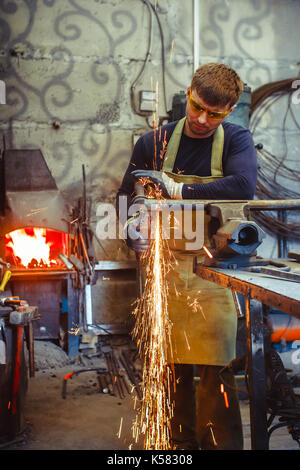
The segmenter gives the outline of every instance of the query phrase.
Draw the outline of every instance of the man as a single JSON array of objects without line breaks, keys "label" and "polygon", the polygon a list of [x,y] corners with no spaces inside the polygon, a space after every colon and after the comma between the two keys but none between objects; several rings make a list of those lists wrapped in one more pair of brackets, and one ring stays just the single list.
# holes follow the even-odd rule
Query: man
[{"label": "man", "polygon": [[[250,132],[245,128],[230,123],[225,120],[234,109],[243,89],[242,82],[236,72],[225,64],[209,63],[200,66],[194,74],[186,95],[186,117],[176,122],[171,122],[154,132],[150,132],[141,137],[136,144],[118,195],[126,194],[131,198],[134,194],[134,184],[137,179],[146,177],[161,189],[163,197],[175,199],[224,200],[252,200],[255,191],[257,171],[256,152]],[[169,290],[168,301],[169,313],[172,324],[172,337],[176,378],[175,409],[172,430],[175,445],[181,449],[243,449],[242,426],[234,377],[229,370],[224,368],[235,356],[236,325],[237,321],[231,291],[199,278],[193,274],[192,264],[193,254],[176,252],[177,266],[169,276]],[[200,380],[197,389],[197,405],[193,400],[193,365],[197,365]],[[197,299],[201,307],[196,314],[186,307],[188,298]],[[195,411],[197,416],[195,433],[194,423]]]}]

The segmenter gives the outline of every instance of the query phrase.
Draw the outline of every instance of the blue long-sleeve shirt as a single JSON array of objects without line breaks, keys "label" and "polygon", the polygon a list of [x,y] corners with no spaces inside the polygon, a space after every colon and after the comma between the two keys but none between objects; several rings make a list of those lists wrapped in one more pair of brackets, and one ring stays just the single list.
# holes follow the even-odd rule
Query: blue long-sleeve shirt
[{"label": "blue long-sleeve shirt", "polygon": [[[224,131],[224,144],[222,160],[224,177],[213,182],[202,184],[184,184],[182,192],[183,199],[226,199],[230,200],[253,199],[255,191],[257,175],[257,161],[256,152],[250,131],[240,126],[224,121],[223,125]],[[154,169],[161,170],[165,153],[165,143],[169,141],[177,122],[171,122],[154,131],[150,131],[139,138],[134,148],[131,159],[117,195],[126,194],[133,197],[135,179],[130,173],[135,170],[142,169],[150,170]],[[199,139],[189,137],[183,134],[180,143],[173,170],[174,173],[203,176],[211,176],[211,156],[213,136]]]}]

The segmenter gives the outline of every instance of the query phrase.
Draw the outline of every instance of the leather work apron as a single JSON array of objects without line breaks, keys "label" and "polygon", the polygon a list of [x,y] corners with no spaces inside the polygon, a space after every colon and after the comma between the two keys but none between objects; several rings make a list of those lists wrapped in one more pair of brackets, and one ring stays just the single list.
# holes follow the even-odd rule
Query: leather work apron
[{"label": "leather work apron", "polygon": [[[235,357],[236,332],[237,324],[237,315],[231,290],[202,279],[193,273],[193,259],[196,254],[198,262],[203,262],[205,254],[202,249],[195,253],[184,251],[178,242],[170,240],[169,245],[175,257],[176,261],[167,276],[168,288],[168,305],[169,317],[172,323],[172,358],[169,351],[169,361],[174,363],[216,365],[221,366],[225,365]],[[175,180],[186,184],[211,182],[223,177],[222,160],[224,137],[224,131],[221,125],[216,130],[213,140],[211,162],[211,176],[205,177],[190,175],[180,175],[172,173],[185,121],[184,117],[178,123],[169,141],[162,170]],[[209,215],[205,214],[204,219],[204,244],[209,247],[208,229]]]}]

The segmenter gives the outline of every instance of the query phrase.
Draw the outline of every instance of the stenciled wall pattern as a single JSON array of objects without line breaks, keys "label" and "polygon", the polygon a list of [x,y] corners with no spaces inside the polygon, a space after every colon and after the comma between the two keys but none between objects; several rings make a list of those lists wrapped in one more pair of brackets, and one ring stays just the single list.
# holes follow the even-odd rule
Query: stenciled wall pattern
[{"label": "stenciled wall pattern", "polygon": [[[71,203],[80,196],[82,181],[82,163],[86,168],[88,194],[93,200],[92,222],[96,222],[95,209],[99,201],[113,202],[131,154],[134,134],[148,131],[151,120],[134,112],[138,107],[139,90],[158,90],[159,101],[158,108],[160,118],[166,118],[175,93],[186,89],[194,69],[193,46],[193,1],[170,0],[30,0],[2,0],[0,4],[0,79],[6,82],[6,105],[0,105],[1,130],[7,148],[40,148],[59,187]],[[296,76],[299,68],[298,60],[296,22],[300,12],[300,3],[292,0],[245,0],[199,0],[199,62],[220,61],[231,64],[252,89],[269,82]],[[277,145],[276,120],[262,122],[258,136],[261,141],[268,132],[270,146]],[[106,240],[105,244],[110,260],[129,255],[124,245]],[[296,139],[296,126],[290,122],[290,139]],[[99,256],[108,257],[100,251]]]}]

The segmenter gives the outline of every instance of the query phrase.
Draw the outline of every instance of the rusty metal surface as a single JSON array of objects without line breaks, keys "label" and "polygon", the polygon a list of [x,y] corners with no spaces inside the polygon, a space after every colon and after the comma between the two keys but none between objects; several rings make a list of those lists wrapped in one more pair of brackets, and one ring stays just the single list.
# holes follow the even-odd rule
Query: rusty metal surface
[{"label": "rusty metal surface", "polygon": [[57,269],[53,269],[49,268],[50,269],[42,269],[20,270],[12,271],[12,276],[10,280],[10,283],[18,282],[23,281],[33,281],[60,280],[67,279],[70,277],[76,276],[76,271],[74,270],[61,269],[61,270]]},{"label": "rusty metal surface", "polygon": [[275,279],[259,273],[251,273],[241,270],[237,270],[209,268],[199,264],[195,268],[196,274],[204,279],[215,283],[244,295],[293,316],[300,318],[300,292],[299,283],[281,279]]}]

